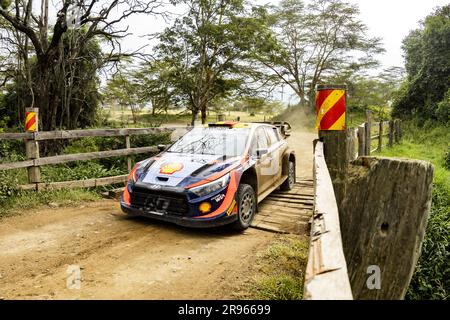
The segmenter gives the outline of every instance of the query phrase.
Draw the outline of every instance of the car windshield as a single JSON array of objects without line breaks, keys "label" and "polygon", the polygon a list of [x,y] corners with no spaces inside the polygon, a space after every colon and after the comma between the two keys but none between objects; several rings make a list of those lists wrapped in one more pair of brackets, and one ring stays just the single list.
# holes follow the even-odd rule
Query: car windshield
[{"label": "car windshield", "polygon": [[207,128],[195,128],[185,135],[168,149],[168,152],[191,154],[198,154],[219,155],[229,157],[241,156],[244,152],[247,140],[250,130],[249,128],[223,128],[219,127]]}]

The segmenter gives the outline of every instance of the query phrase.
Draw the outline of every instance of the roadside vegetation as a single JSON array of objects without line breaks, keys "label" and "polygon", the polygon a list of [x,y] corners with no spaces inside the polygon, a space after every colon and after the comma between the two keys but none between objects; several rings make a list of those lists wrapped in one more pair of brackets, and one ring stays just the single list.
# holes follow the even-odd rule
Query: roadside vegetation
[{"label": "roadside vegetation", "polygon": [[450,293],[450,200],[450,129],[446,126],[440,126],[432,122],[422,124],[417,120],[403,123],[404,131],[404,136],[401,144],[395,145],[391,148],[387,148],[380,154],[384,156],[431,161],[435,168],[432,198],[432,206],[425,237],[420,258],[410,285],[407,295],[407,299],[450,299]]},{"label": "roadside vegetation", "polygon": [[392,116],[404,119],[404,138],[402,143],[384,151],[383,155],[426,160],[431,162],[435,168],[432,202],[432,207],[420,258],[407,295],[407,299],[450,299],[450,291],[450,170],[449,166],[450,140],[450,41],[450,4],[437,9],[423,20],[419,28],[410,32],[403,42],[403,48],[405,55],[406,79],[393,97]]},{"label": "roadside vegetation", "polygon": [[275,300],[301,300],[303,297],[304,271],[306,267],[308,256],[309,240],[306,238],[300,238],[296,236],[287,235],[281,236],[264,251],[258,253],[255,270],[256,274],[253,281],[249,285],[249,299]]}]

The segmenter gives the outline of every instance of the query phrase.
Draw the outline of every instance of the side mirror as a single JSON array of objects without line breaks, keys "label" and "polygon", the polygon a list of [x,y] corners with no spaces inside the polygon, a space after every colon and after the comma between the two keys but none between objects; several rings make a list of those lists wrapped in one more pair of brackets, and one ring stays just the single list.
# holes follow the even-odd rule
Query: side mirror
[{"label": "side mirror", "polygon": [[157,146],[159,152],[162,152],[166,150],[167,146],[162,144],[161,144]]},{"label": "side mirror", "polygon": [[256,154],[257,158],[261,158],[264,155],[268,153],[268,149],[258,149],[256,152]]}]

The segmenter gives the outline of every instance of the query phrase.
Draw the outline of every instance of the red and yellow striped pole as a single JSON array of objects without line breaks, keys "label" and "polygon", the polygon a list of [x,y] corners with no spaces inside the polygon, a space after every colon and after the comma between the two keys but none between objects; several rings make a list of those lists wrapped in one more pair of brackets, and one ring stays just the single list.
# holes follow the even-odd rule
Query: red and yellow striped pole
[{"label": "red and yellow striped pole", "polygon": [[38,108],[28,108],[27,110],[26,108],[25,119],[25,131],[30,132],[37,132],[38,130]]},{"label": "red and yellow striped pole", "polygon": [[341,131],[346,129],[346,86],[333,85],[335,86],[318,85],[317,89],[316,100],[316,107],[317,115],[316,128],[322,131]]}]

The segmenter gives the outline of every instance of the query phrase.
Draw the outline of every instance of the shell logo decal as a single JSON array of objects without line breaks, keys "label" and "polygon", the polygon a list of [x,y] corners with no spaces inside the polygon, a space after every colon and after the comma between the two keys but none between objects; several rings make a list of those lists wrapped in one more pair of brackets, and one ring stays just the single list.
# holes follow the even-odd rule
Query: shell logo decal
[{"label": "shell logo decal", "polygon": [[166,174],[170,175],[183,169],[183,167],[184,167],[182,163],[169,163],[161,166],[160,171],[161,174]]}]

